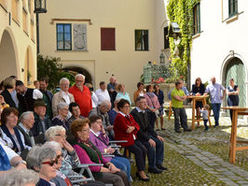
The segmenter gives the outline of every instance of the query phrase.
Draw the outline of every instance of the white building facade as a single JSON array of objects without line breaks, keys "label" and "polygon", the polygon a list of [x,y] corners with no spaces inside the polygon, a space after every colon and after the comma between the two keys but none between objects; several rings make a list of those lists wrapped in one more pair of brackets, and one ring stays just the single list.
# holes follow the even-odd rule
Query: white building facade
[{"label": "white building facade", "polygon": [[211,77],[215,76],[218,82],[227,87],[231,78],[233,78],[238,85],[240,90],[240,106],[247,106],[248,100],[247,92],[248,78],[248,35],[247,37],[248,29],[248,0],[201,0],[199,4],[197,5],[199,10],[194,12],[195,24],[196,31],[192,41],[191,64],[191,83],[194,84],[194,82],[197,77],[201,77],[203,83],[210,80]]}]

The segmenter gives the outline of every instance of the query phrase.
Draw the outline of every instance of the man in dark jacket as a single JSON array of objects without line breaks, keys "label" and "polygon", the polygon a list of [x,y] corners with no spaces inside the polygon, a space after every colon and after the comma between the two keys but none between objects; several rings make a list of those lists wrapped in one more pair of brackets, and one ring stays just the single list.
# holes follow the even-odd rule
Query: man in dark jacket
[{"label": "man in dark jacket", "polygon": [[28,111],[23,113],[22,114],[20,117],[20,122],[17,127],[20,130],[24,137],[25,145],[29,146],[30,147],[34,146],[35,144],[32,133],[31,128],[33,127],[34,123],[34,116],[32,111]]},{"label": "man in dark jacket", "polygon": [[19,107],[18,109],[20,114],[27,111],[33,111],[34,101],[38,99],[42,99],[43,98],[43,94],[37,89],[27,88],[22,81],[18,80],[17,79],[16,84],[17,97],[19,101]]},{"label": "man in dark jacket", "polygon": [[131,112],[131,114],[137,123],[139,124],[140,128],[139,132],[137,134],[137,139],[141,141],[144,144],[148,151],[148,157],[149,167],[148,171],[152,173],[156,173],[156,174],[160,173],[164,170],[167,170],[167,168],[163,167],[164,149],[164,145],[163,143],[164,139],[155,132],[150,123],[148,116],[147,109],[146,111],[147,106],[145,97],[139,96],[136,100],[136,108],[134,108]]},{"label": "man in dark jacket", "polygon": [[37,100],[36,100],[34,104],[34,113],[35,121],[34,125],[32,129],[33,134],[35,138],[35,142],[38,143],[44,143],[45,141],[45,132],[52,124],[51,125],[51,120],[47,117],[46,116],[46,106],[45,102],[41,99]]}]

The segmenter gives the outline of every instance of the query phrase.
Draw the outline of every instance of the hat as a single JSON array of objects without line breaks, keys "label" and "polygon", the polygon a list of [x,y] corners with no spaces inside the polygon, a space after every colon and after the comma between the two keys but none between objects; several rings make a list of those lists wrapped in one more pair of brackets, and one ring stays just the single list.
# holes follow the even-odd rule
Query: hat
[{"label": "hat", "polygon": [[41,106],[45,106],[46,107],[47,106],[43,99],[37,99],[34,103],[34,108],[37,107]]}]

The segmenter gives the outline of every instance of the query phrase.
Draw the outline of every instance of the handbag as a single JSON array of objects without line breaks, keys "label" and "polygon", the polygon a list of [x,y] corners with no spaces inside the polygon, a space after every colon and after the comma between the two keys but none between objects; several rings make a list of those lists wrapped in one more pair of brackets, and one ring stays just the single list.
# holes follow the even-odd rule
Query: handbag
[{"label": "handbag", "polygon": [[[159,110],[157,109],[154,113],[157,119],[160,115]],[[147,94],[147,95],[151,101],[152,104],[155,109],[155,106],[150,96]]]},{"label": "handbag", "polygon": [[160,114],[159,111],[160,110],[157,110],[154,112],[156,116],[156,118],[158,118]]}]

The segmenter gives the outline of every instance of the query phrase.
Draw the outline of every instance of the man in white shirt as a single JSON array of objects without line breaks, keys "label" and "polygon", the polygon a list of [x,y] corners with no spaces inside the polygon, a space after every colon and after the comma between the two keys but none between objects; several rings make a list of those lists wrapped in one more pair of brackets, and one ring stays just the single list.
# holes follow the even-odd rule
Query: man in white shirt
[{"label": "man in white shirt", "polygon": [[97,91],[96,89],[96,94],[98,98],[98,104],[101,104],[102,102],[108,100],[106,101],[110,101],[110,97],[106,87],[106,85],[104,81],[101,81],[99,85],[100,87]]}]

